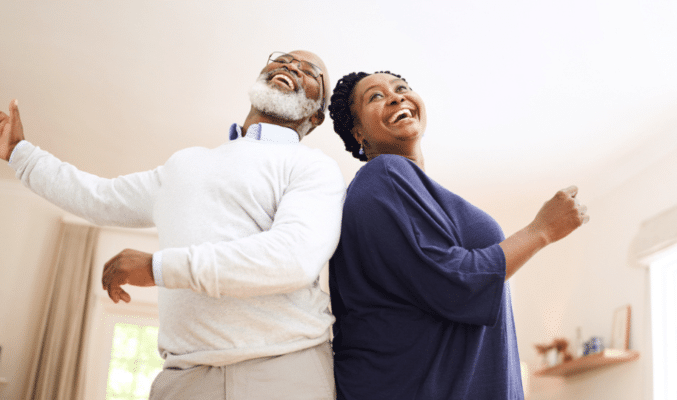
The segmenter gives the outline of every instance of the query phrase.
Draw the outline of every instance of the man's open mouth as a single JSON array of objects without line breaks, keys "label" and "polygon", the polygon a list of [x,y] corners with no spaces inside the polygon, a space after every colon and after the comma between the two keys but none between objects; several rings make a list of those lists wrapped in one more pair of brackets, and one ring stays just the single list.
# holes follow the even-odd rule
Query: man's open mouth
[{"label": "man's open mouth", "polygon": [[296,84],[292,78],[283,73],[276,73],[270,80],[271,82],[275,82],[277,85],[285,87],[292,91],[296,90]]}]

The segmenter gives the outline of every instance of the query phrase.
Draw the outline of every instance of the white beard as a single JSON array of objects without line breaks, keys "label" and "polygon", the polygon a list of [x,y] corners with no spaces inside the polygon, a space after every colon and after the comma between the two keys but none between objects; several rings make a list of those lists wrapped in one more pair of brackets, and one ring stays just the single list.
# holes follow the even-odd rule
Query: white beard
[{"label": "white beard", "polygon": [[[312,100],[307,98],[304,89],[300,85],[297,92],[286,93],[271,87],[267,83],[268,74],[261,74],[249,92],[250,101],[253,107],[262,112],[289,121],[297,121],[309,117],[319,110],[321,102],[320,100]],[[312,126],[311,121],[305,120],[299,129],[302,138]]]}]

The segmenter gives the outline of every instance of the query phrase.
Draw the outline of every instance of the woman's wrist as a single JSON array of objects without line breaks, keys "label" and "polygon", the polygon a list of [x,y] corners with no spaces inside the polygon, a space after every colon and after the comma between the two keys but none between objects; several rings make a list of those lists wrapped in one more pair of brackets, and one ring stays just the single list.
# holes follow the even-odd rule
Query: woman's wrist
[{"label": "woman's wrist", "polygon": [[540,250],[549,244],[547,233],[536,224],[532,223],[504,240],[500,245],[504,253],[506,261],[506,280],[510,278],[513,274]]}]

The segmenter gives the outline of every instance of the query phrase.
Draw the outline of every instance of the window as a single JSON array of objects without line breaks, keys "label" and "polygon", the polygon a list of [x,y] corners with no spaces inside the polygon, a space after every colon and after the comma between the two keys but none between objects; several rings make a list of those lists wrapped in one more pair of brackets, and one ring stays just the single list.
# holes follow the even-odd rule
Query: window
[{"label": "window", "polygon": [[106,398],[110,400],[144,400],[148,397],[153,380],[162,369],[163,361],[158,354],[157,347],[158,328],[154,326],[147,326],[123,323],[117,323],[114,327],[113,340],[108,375],[106,394]]},{"label": "window", "polygon": [[87,366],[87,380],[85,386],[85,399],[130,400],[147,399],[152,382],[162,368],[163,362],[158,352],[158,322],[156,306],[145,304],[115,304],[107,298],[100,298],[94,313],[94,321],[88,349]]},{"label": "window", "polygon": [[158,289],[154,287],[144,287],[124,286],[133,300],[129,303],[120,302],[116,304],[109,299],[106,291],[101,289],[101,273],[106,262],[125,248],[132,248],[151,253],[157,250],[159,246],[156,232],[143,230],[132,230],[113,228],[105,228],[100,232],[91,284],[94,299],[90,322],[85,359],[86,371],[84,398],[113,400],[122,399],[147,399],[152,382],[164,363],[159,355],[157,343],[159,322],[157,303]]},{"label": "window", "polygon": [[652,337],[654,400],[677,399],[677,382],[674,378],[677,374],[677,331],[677,277],[677,248],[662,256],[650,265],[651,293]]}]

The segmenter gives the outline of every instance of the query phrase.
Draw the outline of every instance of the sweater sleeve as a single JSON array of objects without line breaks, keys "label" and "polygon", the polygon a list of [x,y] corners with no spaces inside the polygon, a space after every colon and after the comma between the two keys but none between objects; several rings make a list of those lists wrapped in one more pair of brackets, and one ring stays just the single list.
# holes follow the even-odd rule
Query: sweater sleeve
[{"label": "sweater sleeve", "polygon": [[423,173],[402,157],[386,157],[369,170],[351,190],[354,195],[344,208],[344,247],[347,241],[358,248],[363,270],[368,280],[390,295],[393,302],[412,305],[430,314],[456,322],[493,326],[497,320],[503,295],[505,272],[505,257],[498,243],[501,235],[490,234],[491,239],[478,248],[474,247],[480,240],[466,240],[476,234],[482,236],[498,225],[481,211],[473,209],[466,210],[467,203],[461,200],[456,204],[440,204],[431,194]]},{"label": "sweater sleeve", "polygon": [[333,253],[339,241],[342,204],[345,196],[345,184],[338,166],[334,161],[324,156],[294,169],[290,184],[285,191],[274,216],[274,221],[270,229],[238,240],[199,244],[184,248],[170,248],[162,250],[162,273],[165,287],[189,289],[216,297],[225,296],[242,298],[246,297],[288,293],[309,285],[317,280],[320,272]]},{"label": "sweater sleeve", "polygon": [[112,225],[128,227],[153,227],[152,209],[154,196],[160,185],[160,168],[146,172],[132,174],[111,179],[102,178],[79,170],[67,163],[61,161],[53,155],[26,141],[22,141],[15,148],[12,154],[10,165],[16,172],[16,176],[21,182],[35,193],[63,209],[99,225]]}]

